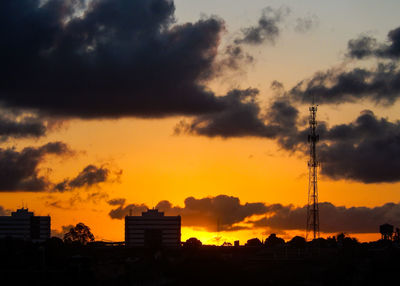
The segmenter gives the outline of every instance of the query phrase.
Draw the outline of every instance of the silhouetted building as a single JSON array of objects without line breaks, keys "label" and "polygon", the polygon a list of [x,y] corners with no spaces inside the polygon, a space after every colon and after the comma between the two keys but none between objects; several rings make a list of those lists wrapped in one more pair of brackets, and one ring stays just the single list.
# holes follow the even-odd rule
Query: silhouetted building
[{"label": "silhouetted building", "polygon": [[382,224],[384,225],[380,225],[380,231],[383,240],[392,240],[392,236],[393,236],[394,229],[393,225],[387,224]]},{"label": "silhouetted building", "polygon": [[37,242],[42,242],[50,238],[50,216],[34,216],[34,212],[29,212],[28,209],[23,208],[16,211],[17,212],[12,212],[11,216],[0,216],[0,238],[10,237],[15,238]]},{"label": "silhouetted building", "polygon": [[127,246],[132,247],[149,247],[153,248],[158,247],[179,247],[181,244],[181,216],[164,216],[164,212],[159,212],[156,208],[142,213],[142,216],[125,216],[125,241]]}]

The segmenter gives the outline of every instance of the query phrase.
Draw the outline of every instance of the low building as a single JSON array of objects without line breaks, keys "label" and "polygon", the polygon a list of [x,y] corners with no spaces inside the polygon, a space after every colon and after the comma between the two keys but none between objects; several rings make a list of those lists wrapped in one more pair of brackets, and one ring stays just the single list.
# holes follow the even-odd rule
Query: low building
[{"label": "low building", "polygon": [[12,212],[11,216],[0,216],[0,238],[4,238],[8,237],[32,241],[35,242],[42,242],[49,238],[50,238],[50,216],[34,216],[34,212],[29,212],[28,209],[23,208],[16,211],[17,212]]},{"label": "low building", "polygon": [[142,216],[125,216],[125,242],[128,247],[144,247],[155,248],[159,247],[176,248],[181,245],[181,216],[164,216],[164,212],[159,212],[156,208],[142,213]]}]

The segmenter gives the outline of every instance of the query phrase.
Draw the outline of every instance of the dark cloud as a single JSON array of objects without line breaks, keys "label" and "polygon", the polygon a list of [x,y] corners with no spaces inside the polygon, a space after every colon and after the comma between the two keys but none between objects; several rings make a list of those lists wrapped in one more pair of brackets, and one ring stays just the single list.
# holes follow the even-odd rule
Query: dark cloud
[{"label": "dark cloud", "polygon": [[356,39],[353,39],[348,42],[348,56],[352,58],[363,59],[363,58],[372,57],[382,58],[397,59],[400,57],[400,27],[399,27],[388,32],[388,43],[379,43],[376,39],[372,37],[367,35],[363,35]]},{"label": "dark cloud", "polygon": [[254,60],[253,56],[252,56],[244,51],[241,45],[237,44],[229,44],[225,49],[224,54],[223,52],[223,57],[218,63],[217,67],[219,68],[217,72],[222,73],[226,72],[227,68],[231,70],[241,70],[244,64],[245,65],[253,62]]},{"label": "dark cloud", "polygon": [[[94,165],[87,165],[74,179],[67,179],[55,185],[54,190],[59,192],[70,191],[74,189],[84,187],[88,188],[94,185],[105,182],[110,181],[112,173],[108,168],[104,166],[98,167]],[[114,172],[114,173],[118,178],[122,172],[122,171]]]},{"label": "dark cloud", "polygon": [[328,130],[324,136],[327,143],[323,143],[318,148],[319,157],[322,163],[322,173],[334,179],[347,179],[359,181],[366,183],[395,182],[400,180],[400,175],[398,171],[400,167],[400,163],[398,159],[400,155],[400,121],[393,123],[384,118],[379,119],[370,111],[365,111],[352,123],[335,126]]},{"label": "dark cloud", "polygon": [[[389,223],[399,227],[400,223],[400,204],[392,203],[388,203],[381,206],[371,208],[365,207],[352,207],[336,206],[327,202],[319,204],[321,226],[320,224],[320,231],[330,233],[340,232],[357,233],[375,233],[379,231],[379,225],[385,223]],[[268,214],[265,218],[252,222],[255,227],[267,227],[276,230],[305,230],[306,224],[305,220],[307,211],[307,207],[283,206],[279,204],[275,205],[270,205]]]},{"label": "dark cloud", "polygon": [[[321,173],[326,176],[335,180],[344,179],[368,183],[396,182],[400,180],[400,174],[396,171],[400,168],[400,164],[397,159],[400,155],[400,121],[391,122],[385,118],[378,118],[371,110],[365,110],[352,122],[345,124],[341,124],[330,127],[324,122],[320,122],[317,128],[317,133],[321,136],[317,148],[318,159],[321,163]],[[303,128],[293,127],[293,129],[286,128],[285,135],[280,135],[277,139],[281,146],[288,150],[299,150],[308,156],[307,137],[309,132],[307,128]]]},{"label": "dark cloud", "polygon": [[46,122],[36,117],[27,115],[19,117],[6,115],[0,113],[0,140],[5,141],[11,138],[38,138],[46,135],[47,127]]},{"label": "dark cloud", "polygon": [[280,30],[278,24],[290,13],[290,9],[287,7],[282,7],[278,9],[274,9],[270,7],[266,7],[262,12],[262,14],[256,26],[253,26],[242,29],[242,35],[234,41],[238,44],[244,43],[246,44],[257,45],[266,42],[274,44],[280,33]]},{"label": "dark cloud", "polygon": [[[185,198],[184,207],[174,206],[168,201],[160,201],[155,207],[167,215],[182,215],[182,224],[185,226],[201,227],[211,231],[221,230],[230,231],[242,229],[243,227],[234,225],[254,215],[264,214],[267,210],[266,206],[262,203],[249,203],[241,204],[239,198],[225,195],[221,195],[214,197],[210,197],[199,199],[192,197]],[[124,206],[122,203],[118,208],[111,210],[109,214],[111,218],[121,219],[131,211],[135,215],[141,215],[141,212],[145,211],[149,208],[145,205],[140,205],[132,204]]]},{"label": "dark cloud", "polygon": [[49,187],[50,182],[46,176],[39,174],[39,164],[44,160],[47,155],[51,155],[62,156],[71,154],[72,152],[66,144],[61,142],[51,142],[39,147],[27,147],[20,151],[16,151],[14,148],[2,149],[0,147],[0,191],[4,192],[11,191],[41,191],[45,190]]},{"label": "dark cloud", "polygon": [[175,127],[175,134],[185,133],[213,137],[222,137],[226,138],[231,137],[236,137],[255,136],[271,138],[275,136],[278,131],[274,126],[268,126],[264,124],[264,121],[261,117],[259,104],[257,103],[256,98],[259,92],[257,89],[252,89],[240,90],[236,89],[231,91],[226,95],[222,99],[226,105],[223,111],[206,114],[198,116],[190,122],[182,121]]},{"label": "dark cloud", "polygon": [[[210,91],[204,85],[206,81],[213,78],[215,71],[219,69],[216,58],[221,35],[225,28],[222,20],[216,17],[204,18],[195,23],[175,24],[174,14],[175,8],[172,0],[92,0],[85,9],[84,1],[70,0],[66,1],[50,0],[46,1],[32,0],[0,0],[0,26],[8,28],[0,31],[3,45],[0,55],[2,66],[0,73],[0,99],[6,107],[26,108],[36,110],[43,114],[58,116],[88,118],[133,116],[144,117],[160,117],[180,114],[193,115],[223,109],[223,103]],[[271,12],[275,20],[281,17],[278,12]]]},{"label": "dark cloud", "polygon": [[400,71],[398,65],[393,63],[380,64],[374,69],[357,68],[347,71],[340,69],[332,69],[325,72],[318,72],[310,79],[301,81],[293,88],[288,93],[294,100],[305,103],[310,103],[313,97],[320,104],[341,104],[351,102],[356,102],[363,99],[367,99],[379,104],[391,104],[397,100],[400,95]]},{"label": "dark cloud", "polygon": [[375,50],[377,49],[378,44],[376,39],[370,36],[360,36],[359,38],[350,40],[348,43],[348,53],[347,55],[352,58],[362,59],[363,58],[368,57],[373,55]]},{"label": "dark cloud", "polygon": [[126,216],[131,214],[134,215],[138,216],[149,209],[146,205],[142,204],[141,205],[131,204],[126,205],[122,204],[117,207],[118,208],[113,209],[109,212],[109,216],[113,219],[122,219]]},{"label": "dark cloud", "polygon": [[294,28],[295,31],[299,33],[306,33],[319,25],[319,18],[315,15],[311,15],[304,17],[300,18],[300,17],[296,19],[296,24]]},{"label": "dark cloud", "polygon": [[[299,111],[290,103],[289,98],[282,96],[275,97],[263,113],[257,99],[258,89],[248,89],[246,90],[232,90],[222,99],[227,103],[227,107],[221,112],[212,113],[205,115],[198,116],[189,122],[182,120],[175,127],[174,134],[188,134],[212,137],[232,138],[243,137],[259,137],[272,139],[276,139],[282,147],[288,150],[293,148],[293,151],[307,139],[307,134],[308,130],[298,130]],[[283,87],[278,82],[273,82],[273,89],[279,89]]]}]

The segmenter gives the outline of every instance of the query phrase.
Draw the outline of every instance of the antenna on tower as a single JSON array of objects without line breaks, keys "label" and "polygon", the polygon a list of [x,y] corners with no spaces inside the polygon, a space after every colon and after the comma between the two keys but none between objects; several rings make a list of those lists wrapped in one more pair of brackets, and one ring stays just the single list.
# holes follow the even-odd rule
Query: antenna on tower
[{"label": "antenna on tower", "polygon": [[318,193],[318,185],[317,181],[319,161],[317,159],[316,149],[316,145],[319,140],[319,136],[316,131],[317,123],[316,117],[317,111],[317,106],[315,103],[315,99],[313,94],[312,102],[312,106],[309,107],[310,114],[309,119],[309,123],[310,133],[308,136],[308,141],[310,145],[310,157],[308,162],[309,174],[308,198],[307,215],[306,240],[311,232],[314,239],[319,238],[319,216]]}]

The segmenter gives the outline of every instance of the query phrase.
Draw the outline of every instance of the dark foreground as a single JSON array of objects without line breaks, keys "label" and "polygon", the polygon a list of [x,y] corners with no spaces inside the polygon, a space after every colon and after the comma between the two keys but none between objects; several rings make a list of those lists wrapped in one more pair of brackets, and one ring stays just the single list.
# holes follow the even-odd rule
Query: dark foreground
[{"label": "dark foreground", "polygon": [[85,246],[65,244],[55,238],[43,244],[34,244],[10,240],[0,240],[1,269],[0,274],[0,285],[154,285],[386,285],[399,285],[400,261],[400,250],[396,244],[382,241],[368,244],[360,244],[348,246],[326,247],[319,245],[300,247],[281,246],[275,247],[215,247],[211,246],[193,247],[185,247],[175,250],[160,250],[132,249],[121,246],[89,245]]}]

